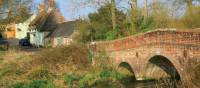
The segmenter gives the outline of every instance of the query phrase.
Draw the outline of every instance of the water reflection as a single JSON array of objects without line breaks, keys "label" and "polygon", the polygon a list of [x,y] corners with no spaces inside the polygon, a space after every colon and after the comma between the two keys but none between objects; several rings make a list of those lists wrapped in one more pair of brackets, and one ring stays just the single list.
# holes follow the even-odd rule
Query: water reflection
[{"label": "water reflection", "polygon": [[163,78],[159,80],[153,80],[155,79],[147,80],[136,80],[138,81],[131,79],[133,77],[128,77],[130,78],[124,78],[119,82],[113,82],[109,81],[99,82],[95,84],[92,88],[177,88],[177,85],[178,81],[170,78]]}]

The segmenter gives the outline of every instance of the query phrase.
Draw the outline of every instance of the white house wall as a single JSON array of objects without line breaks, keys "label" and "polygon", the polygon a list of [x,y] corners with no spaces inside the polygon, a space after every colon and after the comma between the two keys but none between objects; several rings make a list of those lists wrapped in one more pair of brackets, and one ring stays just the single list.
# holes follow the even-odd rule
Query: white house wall
[{"label": "white house wall", "polygon": [[39,32],[36,30],[34,30],[30,32],[30,43],[35,46],[39,46],[37,47],[41,46],[44,46],[44,33],[43,32]]},{"label": "white house wall", "polygon": [[29,19],[22,23],[16,24],[16,38],[18,39],[22,39],[26,37],[27,37],[27,33],[30,32],[29,29],[29,25],[36,17],[36,15],[32,15]]}]

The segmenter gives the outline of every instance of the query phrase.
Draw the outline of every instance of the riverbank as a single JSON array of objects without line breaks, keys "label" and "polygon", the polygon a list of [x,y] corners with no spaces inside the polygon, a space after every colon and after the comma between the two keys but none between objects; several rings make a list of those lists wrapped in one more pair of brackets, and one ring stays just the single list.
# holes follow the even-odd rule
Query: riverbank
[{"label": "riverbank", "polygon": [[[79,44],[75,44],[65,47],[51,48],[47,49],[43,49],[34,53],[30,52],[22,51],[18,49],[13,49],[6,51],[0,52],[1,59],[0,60],[0,87],[3,88],[131,88],[135,87],[146,88],[163,88],[163,86],[167,88],[172,88],[176,86],[182,88],[191,88],[189,87],[183,87],[181,81],[180,83],[174,82],[170,79],[153,80],[149,79],[149,80],[136,81],[133,73],[128,69],[122,67],[117,69],[111,65],[110,59],[105,52],[99,52],[94,54],[87,46]],[[200,65],[195,68],[199,70],[194,70],[195,75],[194,76],[199,79],[200,69]],[[200,80],[196,80],[196,81],[200,81]]]}]

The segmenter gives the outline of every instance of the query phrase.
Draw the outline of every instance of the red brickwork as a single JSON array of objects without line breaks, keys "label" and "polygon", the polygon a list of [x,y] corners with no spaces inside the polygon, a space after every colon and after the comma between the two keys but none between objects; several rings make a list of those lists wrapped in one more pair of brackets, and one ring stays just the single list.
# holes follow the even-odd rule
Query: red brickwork
[{"label": "red brickwork", "polygon": [[145,74],[145,69],[146,69],[150,59],[155,56],[162,56],[167,58],[174,66],[178,72],[181,77],[181,79],[187,79],[187,77],[183,76],[185,73],[186,67],[185,65],[191,60],[196,61],[198,64],[200,61],[200,33],[198,32],[190,32],[170,31],[152,31],[154,32],[150,32],[143,34],[139,34],[141,35],[127,37],[125,38],[112,41],[100,42],[96,42],[93,46],[96,50],[105,49],[109,54],[113,61],[113,62],[117,67],[120,63],[125,62],[127,62],[132,67],[133,71],[138,79],[144,76]]}]

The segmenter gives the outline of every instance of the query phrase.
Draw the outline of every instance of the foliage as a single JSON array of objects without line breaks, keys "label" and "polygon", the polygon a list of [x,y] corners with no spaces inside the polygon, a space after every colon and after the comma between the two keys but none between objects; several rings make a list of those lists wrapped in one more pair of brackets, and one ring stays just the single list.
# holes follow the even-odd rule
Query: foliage
[{"label": "foliage", "polygon": [[96,11],[98,12],[91,13],[88,15],[89,21],[83,21],[79,23],[79,27],[77,28],[79,32],[79,34],[77,38],[74,40],[78,40],[80,42],[86,42],[100,40],[108,40],[115,39],[119,37],[118,35],[123,35],[123,33],[120,33],[119,29],[120,30],[124,28],[124,22],[126,18],[126,16],[123,12],[118,9],[116,9],[116,18],[117,16],[116,22],[117,26],[116,29],[113,29],[112,23],[112,19],[111,12],[110,13],[111,5],[109,4],[107,4],[102,6]]},{"label": "foliage", "polygon": [[58,88],[57,85],[56,87],[54,83],[53,85],[53,82],[45,80],[32,80],[30,83],[22,82],[17,83],[11,86],[11,88]]},{"label": "foliage", "polygon": [[26,20],[30,15],[31,14],[31,10],[32,0],[1,0],[4,2],[0,5],[1,9],[0,8],[1,13],[7,14],[7,16],[0,16],[4,18],[0,18],[1,19],[0,22],[2,24],[7,24],[15,22],[22,22]]},{"label": "foliage", "polygon": [[118,28],[111,30],[106,33],[106,40],[112,40],[116,39],[120,37],[120,29]]},{"label": "foliage", "polygon": [[65,84],[70,85],[68,86],[73,86],[71,85],[75,82],[73,81],[78,81],[82,78],[78,75],[74,74],[68,74],[64,76],[64,80]]},{"label": "foliage", "polygon": [[138,16],[135,23],[135,27],[137,28],[136,32],[135,32],[130,29],[129,32],[130,35],[142,32],[144,32],[154,29],[156,25],[155,19],[152,17],[148,17],[145,21],[144,16]]},{"label": "foliage", "polygon": [[[107,4],[99,8],[97,12],[95,13],[90,13],[88,16],[91,23],[96,22],[99,24],[100,24],[104,25],[107,29],[108,30],[112,29],[112,22],[111,11],[110,13],[111,5],[109,4]],[[124,25],[122,25],[124,20],[125,20],[126,17],[124,13],[118,9],[115,10],[116,12],[115,11],[116,15],[117,18],[116,21],[118,27],[120,28]]]},{"label": "foliage", "polygon": [[87,74],[83,77],[81,77],[83,78],[79,80],[79,86],[80,88],[84,88],[92,85],[96,83],[95,82],[98,80],[98,76],[97,73],[89,73]]},{"label": "foliage", "polygon": [[106,69],[103,69],[100,73],[100,75],[99,73],[100,78],[104,79],[108,79],[109,78],[111,74],[110,70]]},{"label": "foliage", "polygon": [[11,86],[13,87],[10,88],[27,88],[25,87],[26,83],[22,82],[18,82],[20,83],[17,83]]},{"label": "foliage", "polygon": [[89,41],[93,41],[91,40],[95,38],[93,38],[94,34],[95,36],[93,28],[91,26],[88,21],[84,20],[79,20],[78,22],[77,20],[76,26],[78,33],[76,33],[76,35],[72,38],[77,42],[81,42],[85,43]]},{"label": "foliage", "polygon": [[200,12],[200,6],[193,7],[193,8],[192,12],[193,11],[191,15],[188,11],[187,11],[184,16],[183,15],[182,21],[186,28],[196,28],[200,27],[200,14],[199,16]]},{"label": "foliage", "polygon": [[91,87],[97,86],[100,83],[105,83],[103,82],[109,83],[107,82],[112,83],[106,86],[113,85],[115,84],[112,82],[123,82],[123,83],[128,82],[126,81],[124,82],[124,77],[125,78],[130,76],[124,73],[121,73],[116,70],[113,69],[109,67],[95,67],[95,68],[88,70],[88,72],[81,74],[71,73],[64,76],[64,80],[66,85],[69,87],[76,87],[80,88]]}]

